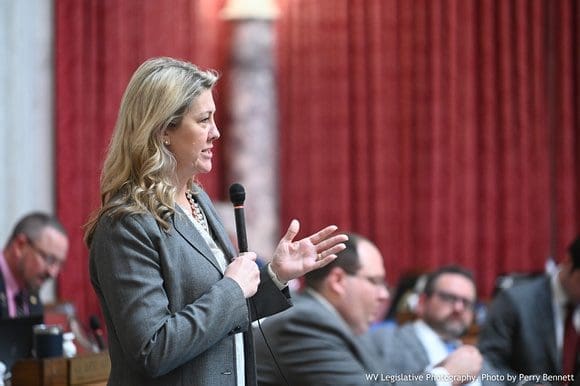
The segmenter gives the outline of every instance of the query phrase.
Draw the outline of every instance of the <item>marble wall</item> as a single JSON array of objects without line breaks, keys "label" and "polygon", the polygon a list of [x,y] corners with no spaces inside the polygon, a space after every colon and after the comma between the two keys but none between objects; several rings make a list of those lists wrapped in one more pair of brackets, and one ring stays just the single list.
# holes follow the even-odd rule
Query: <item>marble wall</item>
[{"label": "marble wall", "polygon": [[245,212],[249,249],[255,251],[265,260],[269,260],[280,237],[279,223],[278,182],[279,165],[277,92],[276,88],[274,55],[275,33],[274,22],[278,12],[273,3],[266,0],[231,0],[223,12],[232,24],[232,32],[230,58],[228,73],[229,102],[228,106],[231,126],[225,139],[227,146],[227,169],[228,179],[233,182],[238,182],[245,186],[246,192]]}]

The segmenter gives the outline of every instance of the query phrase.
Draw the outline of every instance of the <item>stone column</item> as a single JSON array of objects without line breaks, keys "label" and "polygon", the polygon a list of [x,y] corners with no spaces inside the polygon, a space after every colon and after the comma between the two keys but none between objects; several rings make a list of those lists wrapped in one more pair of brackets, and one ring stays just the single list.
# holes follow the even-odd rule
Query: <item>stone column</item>
[{"label": "stone column", "polygon": [[230,65],[227,70],[229,103],[228,107],[231,124],[225,139],[229,182],[238,182],[245,186],[246,192],[245,206],[249,249],[255,251],[264,259],[269,260],[279,238],[278,187],[278,169],[277,97],[275,84],[274,43],[274,21],[279,13],[271,0],[230,0],[222,12],[222,16],[232,23],[232,33]]}]

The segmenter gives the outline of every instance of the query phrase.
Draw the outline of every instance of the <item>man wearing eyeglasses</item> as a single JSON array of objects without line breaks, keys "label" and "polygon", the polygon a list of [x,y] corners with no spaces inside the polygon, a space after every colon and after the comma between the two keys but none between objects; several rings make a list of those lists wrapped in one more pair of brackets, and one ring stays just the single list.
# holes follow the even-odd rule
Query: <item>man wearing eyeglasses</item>
[{"label": "man wearing eyeglasses", "polygon": [[385,282],[385,272],[382,256],[377,247],[367,239],[351,233],[345,243],[346,249],[338,253],[338,257],[326,266],[305,275],[306,289],[294,299],[294,307],[262,322],[263,337],[259,332],[255,332],[258,377],[259,385],[365,385],[378,383],[378,379],[372,380],[367,376],[378,372],[373,352],[358,339],[377,318],[379,311],[389,295]]},{"label": "man wearing eyeglasses", "polygon": [[468,332],[474,318],[474,308],[476,300],[476,288],[474,280],[470,272],[458,266],[447,266],[432,272],[428,277],[416,308],[418,319],[398,327],[379,327],[371,333],[373,343],[377,346],[383,366],[393,374],[405,375],[423,371],[429,374],[426,378],[435,382],[438,386],[456,384],[489,385],[504,384],[497,371],[484,361],[478,349],[471,345],[464,345],[460,339]]},{"label": "man wearing eyeglasses", "polygon": [[41,287],[47,280],[56,278],[66,258],[69,246],[68,237],[64,228],[55,217],[44,213],[34,212],[23,217],[15,226],[3,250],[0,254],[0,319],[42,315],[43,309],[38,293]]}]

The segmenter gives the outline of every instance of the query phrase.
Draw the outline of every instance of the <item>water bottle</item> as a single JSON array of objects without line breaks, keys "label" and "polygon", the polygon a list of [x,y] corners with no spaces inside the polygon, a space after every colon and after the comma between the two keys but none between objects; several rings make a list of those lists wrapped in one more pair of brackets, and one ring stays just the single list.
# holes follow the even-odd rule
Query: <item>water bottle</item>
[{"label": "water bottle", "polygon": [[73,332],[67,332],[63,334],[63,355],[68,358],[71,358],[75,356],[77,352],[77,348],[74,342],[75,336]]}]

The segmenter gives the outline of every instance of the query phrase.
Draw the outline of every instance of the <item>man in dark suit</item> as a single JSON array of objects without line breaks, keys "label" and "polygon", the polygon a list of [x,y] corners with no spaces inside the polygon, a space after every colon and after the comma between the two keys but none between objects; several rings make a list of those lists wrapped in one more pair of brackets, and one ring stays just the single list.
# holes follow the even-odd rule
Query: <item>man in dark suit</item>
[{"label": "man in dark suit", "polygon": [[69,245],[67,234],[60,222],[54,217],[44,213],[34,212],[23,217],[15,226],[0,256],[0,318],[11,318],[28,316],[41,315],[43,311],[38,292],[42,285],[49,279],[57,276],[62,265],[65,261]]},{"label": "man in dark suit", "polygon": [[411,374],[421,372],[428,373],[441,384],[466,384],[481,385],[504,384],[498,380],[494,371],[483,359],[476,347],[462,343],[461,339],[467,332],[473,321],[476,298],[476,287],[471,273],[461,267],[451,266],[441,268],[428,275],[425,286],[420,295],[416,310],[418,319],[398,327],[380,327],[371,331],[371,338],[379,353],[383,367],[392,374]]},{"label": "man in dark suit", "polygon": [[[554,272],[515,286],[501,292],[496,296],[490,308],[486,322],[480,334],[479,347],[484,356],[504,373],[517,378],[521,383],[528,382],[536,384],[580,384],[580,370],[578,354],[578,333],[580,326],[580,236],[570,245],[567,255]],[[566,340],[576,346],[576,351],[571,351],[568,369],[563,368],[563,354]],[[577,336],[570,340],[565,338],[567,331]],[[570,328],[566,328],[566,322],[569,317],[571,321]],[[532,375],[540,377],[535,379]]]}]

